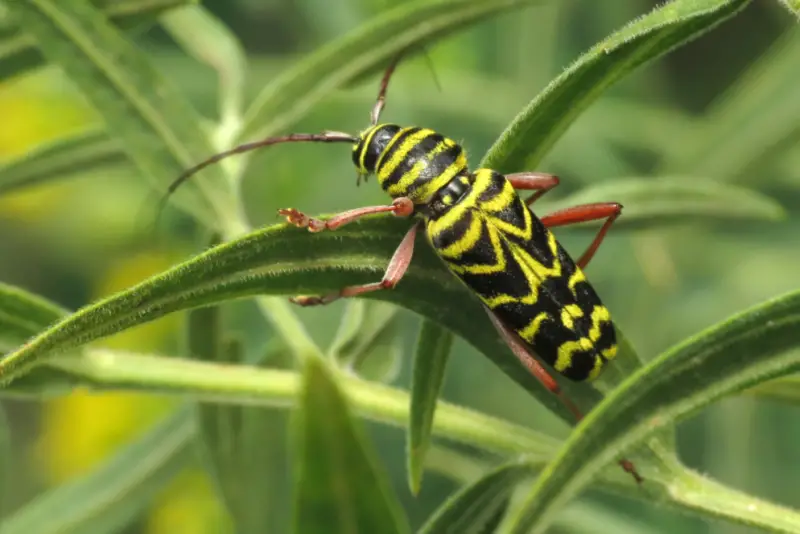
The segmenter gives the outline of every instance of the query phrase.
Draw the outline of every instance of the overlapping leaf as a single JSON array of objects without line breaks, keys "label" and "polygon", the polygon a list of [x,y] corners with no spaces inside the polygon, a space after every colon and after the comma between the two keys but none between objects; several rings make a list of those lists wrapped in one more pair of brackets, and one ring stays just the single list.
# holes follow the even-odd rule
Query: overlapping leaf
[{"label": "overlapping leaf", "polygon": [[610,86],[634,70],[710,30],[745,7],[751,0],[674,0],[655,9],[649,14],[634,21],[594,46],[561,75],[550,83],[511,123],[484,157],[481,165],[505,172],[514,172],[536,167],[553,145],[579,115],[588,106]]},{"label": "overlapping leaf", "polygon": [[378,464],[373,451],[362,435],[331,372],[321,360],[311,358],[306,364],[297,417],[295,487],[294,532],[298,534],[323,534],[331,532],[378,532],[390,534],[402,534],[410,530],[399,503]]},{"label": "overlapping leaf", "polygon": [[[120,34],[100,12],[84,0],[64,3],[51,0],[30,0],[9,5],[10,12],[24,25],[27,33],[36,39],[37,45],[47,59],[61,67],[103,119],[110,138],[119,144],[144,177],[152,180],[163,188],[184,170],[212,153],[212,148],[205,135],[200,118],[188,103],[137,49]],[[185,188],[189,191],[181,197],[183,206],[213,227],[222,221],[232,225],[231,217],[236,217],[222,170],[217,167],[206,172],[209,182],[197,180]]]},{"label": "overlapping leaf", "polygon": [[407,437],[407,467],[410,488],[415,495],[419,492],[424,471],[425,455],[430,444],[430,438],[436,404],[443,382],[446,367],[453,341],[452,333],[430,321],[424,321],[420,331],[414,356],[410,416]]},{"label": "overlapping leaf", "polygon": [[78,173],[84,174],[94,171],[99,171],[127,164],[128,160],[120,147],[103,132],[94,130],[43,145],[20,157],[0,165],[0,193],[51,179],[63,179]]},{"label": "overlapping leaf", "polygon": [[[45,61],[38,49],[34,40],[20,29],[16,20],[11,17],[0,18],[0,79],[6,79],[44,65]],[[175,7],[197,2],[194,0],[93,0],[93,4],[98,8],[117,26],[121,29],[130,30],[140,30],[155,22],[159,15]]]},{"label": "overlapping leaf", "polygon": [[[525,505],[516,517],[510,533],[543,532],[551,520],[555,510],[582,487],[601,468],[627,447],[689,415],[726,394],[738,391],[763,381],[800,371],[800,353],[790,350],[800,344],[800,292],[795,292],[742,313],[688,340],[660,356],[614,391],[578,426],[554,460],[543,472],[525,500]],[[754,504],[754,498],[740,495],[740,500],[731,497],[726,516],[739,515],[744,522],[775,532],[792,532],[800,528],[800,513],[765,503]],[[759,514],[747,514],[748,510],[760,509]]]},{"label": "overlapping leaf", "polygon": [[293,66],[264,89],[248,111],[242,137],[253,138],[273,134],[287,126],[333,90],[362,75],[384,67],[393,57],[404,51],[444,37],[454,31],[507,10],[526,6],[541,0],[416,0],[402,3],[342,38],[318,50],[307,58]]},{"label": "overlapping leaf", "polygon": [[153,497],[174,476],[187,465],[193,454],[190,438],[194,431],[191,413],[186,410],[181,410],[159,423],[140,438],[125,446],[110,459],[89,474],[42,494],[3,522],[3,534],[60,534],[66,532],[77,534],[96,534],[120,532],[150,503]]}]

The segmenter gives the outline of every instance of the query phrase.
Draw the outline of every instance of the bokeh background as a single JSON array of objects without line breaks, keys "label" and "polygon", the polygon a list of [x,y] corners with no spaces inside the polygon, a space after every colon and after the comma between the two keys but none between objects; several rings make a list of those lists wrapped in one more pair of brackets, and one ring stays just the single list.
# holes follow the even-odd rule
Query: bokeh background
[{"label": "bokeh background", "polygon": [[[800,279],[800,68],[800,32],[794,19],[775,2],[762,1],[704,37],[613,86],[572,128],[538,170],[561,174],[563,194],[609,179],[666,175],[722,181],[750,187],[779,201],[789,214],[785,221],[728,225],[680,224],[645,232],[610,235],[588,272],[622,328],[645,359],[737,311],[797,287]],[[171,209],[155,235],[150,226],[157,197],[131,168],[118,165],[0,195],[0,278],[74,309],[159,272],[192,254],[189,219]],[[432,127],[466,144],[473,164],[520,109],[587,47],[658,3],[652,0],[616,0],[612,2],[562,1],[498,17],[447,39],[427,50],[441,88],[423,59],[410,60],[396,74],[384,118]],[[3,400],[13,428],[13,506],[19,506],[42,490],[82,474],[169,411],[173,401],[141,395],[77,393],[41,402]],[[689,465],[735,487],[789,506],[800,507],[800,421],[795,408],[735,397],[719,403],[679,426],[680,457]],[[250,69],[247,94],[253,97],[263,84],[291,62],[393,4],[387,0],[206,0],[202,3],[232,28],[247,50]],[[245,183],[248,214],[256,225],[275,222],[274,209],[294,205],[310,212],[327,212],[384,201],[374,182],[356,189],[347,148],[292,146],[256,156]],[[54,68],[0,84],[0,160],[13,158],[46,141],[94,126],[96,117]],[[443,398],[563,436],[567,430],[545,410],[530,409],[524,393],[466,344],[457,342],[447,376]],[[154,534],[228,532],[228,526],[203,471],[193,465],[173,481],[126,532]],[[189,58],[156,26],[135,40],[203,113],[215,115],[216,83],[213,71]],[[704,522],[592,492],[572,514],[616,514],[637,532],[726,533],[746,530]],[[457,485],[441,476],[429,475],[419,498],[411,497],[405,482],[403,436],[399,430],[368,426],[413,523],[418,525]],[[356,132],[366,124],[378,81],[372,79],[337,92],[295,127],[299,132],[332,128]],[[289,510],[285,413],[275,412],[263,454],[275,468],[263,505],[270,509],[270,532],[284,532]],[[103,341],[104,346],[174,354],[179,344],[181,318],[169,317]],[[322,345],[331,339],[342,309],[338,304],[330,309],[300,311]],[[401,345],[406,355],[396,383],[408,384],[408,361],[418,320],[402,311]],[[271,336],[268,326],[255,319],[242,324],[254,344],[266,344]],[[575,254],[586,245],[588,234],[563,232],[558,235]],[[586,532],[585,527],[561,525],[563,532]]]}]

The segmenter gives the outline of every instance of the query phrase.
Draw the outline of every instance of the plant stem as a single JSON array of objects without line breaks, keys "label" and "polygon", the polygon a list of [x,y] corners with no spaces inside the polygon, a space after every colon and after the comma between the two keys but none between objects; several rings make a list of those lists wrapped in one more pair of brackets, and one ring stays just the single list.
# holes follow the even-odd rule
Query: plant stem
[{"label": "plant stem", "polygon": [[[300,376],[294,372],[245,366],[222,365],[200,361],[142,355],[97,349],[86,352],[82,355],[54,360],[53,364],[86,381],[90,387],[109,389],[147,388],[158,393],[189,395],[200,401],[280,407],[290,406],[294,403],[300,382]],[[500,454],[522,454],[540,456],[543,462],[549,458],[558,445],[558,441],[553,438],[490,416],[444,402],[438,401],[433,433],[440,437],[476,446]],[[343,391],[357,412],[368,419],[403,428],[407,423],[409,412],[408,394],[404,391],[339,373],[338,377]]]},{"label": "plant stem", "polygon": [[739,524],[761,529],[765,531],[792,534],[800,532],[800,517],[797,511],[759,499],[718,483],[682,466],[679,474],[668,486],[669,496],[675,503],[705,518],[711,516]]}]

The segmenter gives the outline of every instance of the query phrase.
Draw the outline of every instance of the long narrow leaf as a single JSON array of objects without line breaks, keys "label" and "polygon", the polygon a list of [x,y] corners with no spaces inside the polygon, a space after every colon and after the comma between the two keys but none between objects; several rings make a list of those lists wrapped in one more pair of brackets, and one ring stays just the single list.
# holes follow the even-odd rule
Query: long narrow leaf
[{"label": "long narrow leaf", "polygon": [[[242,137],[251,138],[269,135],[286,127],[333,90],[366,73],[385,66],[399,53],[443,37],[461,28],[507,10],[523,7],[542,0],[417,0],[398,4],[340,39],[320,49],[304,60],[294,65],[265,88],[248,111]],[[368,119],[366,112],[364,117],[365,125]]]},{"label": "long narrow leaf", "polygon": [[[515,519],[511,533],[544,532],[557,508],[578,491],[602,467],[608,463],[621,451],[702,408],[726,394],[739,391],[770,379],[800,371],[800,353],[788,351],[800,344],[800,291],[768,302],[738,315],[690,339],[660,356],[614,391],[577,427],[555,459],[543,472],[525,500],[525,505]],[[718,515],[736,518],[740,522],[775,532],[793,532],[800,529],[800,512],[783,509],[767,503],[754,504],[744,496],[739,499],[730,498],[727,510],[715,510]],[[716,502],[713,485],[709,483],[707,504],[696,498],[692,504],[713,512],[712,503]],[[695,479],[693,495],[703,495]]]},{"label": "long narrow leaf", "polygon": [[[8,5],[12,14],[17,16],[49,61],[59,65],[103,118],[110,137],[121,145],[142,174],[163,188],[183,171],[212,153],[212,148],[204,134],[200,118],[183,97],[176,92],[168,81],[107,20],[102,14],[85,0],[66,2],[51,0],[27,0]],[[191,198],[185,198],[183,205],[212,226],[218,223],[215,216],[224,217],[237,212],[228,205],[229,199],[223,170],[217,166],[205,173],[210,180],[193,182],[187,185]]]},{"label": "long narrow leaf", "polygon": [[[377,217],[372,220],[352,223],[338,231],[311,235],[304,231],[280,225],[262,230],[213,249],[119,294],[87,307],[42,333],[0,362],[0,377],[7,381],[23,373],[48,353],[76,347],[175,311],[258,294],[309,294],[329,292],[347,285],[368,282],[379,277],[409,222],[390,217]],[[429,247],[420,247],[408,274],[396,289],[376,294],[376,298],[389,300],[436,321],[467,340],[495,362],[505,372],[567,421],[572,421],[571,414],[529,374],[498,337],[477,300],[460,282],[447,272]],[[597,393],[564,380],[561,387],[585,408],[591,407],[599,397]]]},{"label": "long narrow leaf", "polygon": [[192,458],[191,436],[194,431],[192,414],[184,408],[158,424],[139,439],[125,446],[100,467],[84,476],[53,489],[34,500],[4,521],[2,534],[60,534],[66,532],[75,534],[119,533],[152,499]]},{"label": "long narrow leaf", "polygon": [[48,180],[62,179],[79,174],[83,175],[121,166],[130,163],[121,148],[102,131],[94,130],[75,136],[57,140],[43,145],[20,157],[0,165],[0,193]]},{"label": "long narrow leaf", "polygon": [[[35,40],[21,31],[13,19],[0,20],[0,79],[5,79],[25,73],[44,64],[45,60],[37,48]],[[124,30],[140,30],[154,23],[160,15],[175,7],[197,2],[196,0],[93,0],[93,4],[114,24]]]},{"label": "long narrow leaf", "polygon": [[453,341],[453,333],[426,319],[421,327],[413,362],[413,371],[411,399],[411,414],[407,438],[407,465],[410,488],[415,495],[419,492],[425,464],[425,455],[429,446],[436,404],[443,383],[445,370]]},{"label": "long narrow leaf", "polygon": [[510,124],[484,157],[481,166],[494,168],[502,172],[512,172],[536,167],[545,155],[586,107],[599,97],[607,88],[634,70],[708,31],[746,6],[750,0],[674,0],[657,8],[647,15],[636,20],[594,46],[544,89]]},{"label": "long narrow leaf", "polygon": [[337,532],[402,534],[410,531],[397,498],[393,494],[385,475],[381,473],[374,454],[351,415],[350,410],[331,372],[321,360],[311,358],[306,364],[297,417],[294,528],[296,534],[322,534]]},{"label": "long narrow leaf", "polygon": [[492,519],[494,515],[505,507],[518,483],[526,477],[531,475],[531,466],[523,461],[506,464],[493,470],[471,484],[467,485],[447,500],[424,525],[418,534],[480,534],[487,532],[484,528],[485,524]]}]

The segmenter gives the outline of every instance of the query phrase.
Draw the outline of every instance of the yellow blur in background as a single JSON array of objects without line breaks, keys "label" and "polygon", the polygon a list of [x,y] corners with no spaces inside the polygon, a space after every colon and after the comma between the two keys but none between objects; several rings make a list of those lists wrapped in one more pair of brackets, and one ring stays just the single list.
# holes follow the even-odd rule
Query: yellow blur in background
[{"label": "yellow blur in background", "polygon": [[[31,465],[52,487],[85,474],[175,408],[175,401],[151,395],[128,393],[99,393],[77,390],[63,397],[43,402],[40,433],[32,450]],[[84,130],[91,125],[95,114],[70,92],[53,90],[54,73],[47,73],[0,85],[0,116],[4,119],[0,132],[0,160],[22,154],[36,146]],[[157,497],[144,521],[146,534],[214,534],[230,532],[230,525],[204,471],[192,467],[173,480]],[[44,184],[0,197],[0,210],[8,217],[32,226],[58,223],[50,220],[54,213],[62,212],[65,199],[86,193],[84,184],[71,181]],[[90,300],[103,298],[133,285],[170,267],[174,259],[160,251],[147,250],[113,259],[97,278]],[[121,333],[102,341],[102,346],[146,353],[159,351],[169,344],[179,323],[178,315],[170,316]]]}]

